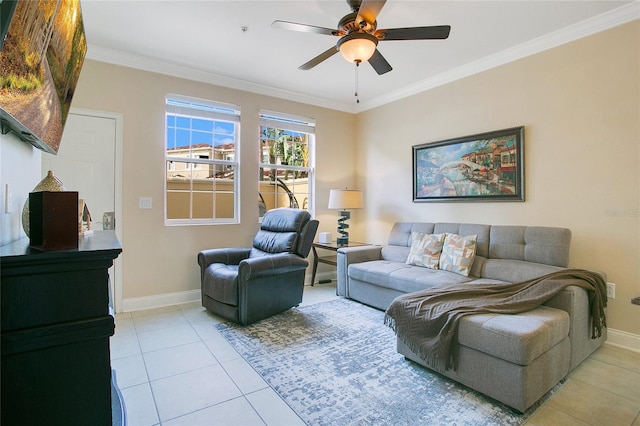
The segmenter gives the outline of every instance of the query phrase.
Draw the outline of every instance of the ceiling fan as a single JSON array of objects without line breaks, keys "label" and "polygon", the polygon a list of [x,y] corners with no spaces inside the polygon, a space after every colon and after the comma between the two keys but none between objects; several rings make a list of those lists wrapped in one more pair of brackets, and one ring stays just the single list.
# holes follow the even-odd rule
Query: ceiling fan
[{"label": "ceiling fan", "polygon": [[377,29],[377,23],[376,18],[385,4],[387,0],[346,0],[352,11],[340,20],[337,29],[333,29],[298,23],[277,20],[272,23],[272,27],[295,31],[328,35],[340,37],[337,44],[299,67],[302,70],[308,70],[329,58],[339,51],[347,61],[359,64],[364,61],[368,61],[379,75],[386,73],[392,70],[391,66],[379,51],[377,45],[379,41],[447,39],[451,29],[450,25],[385,29]]}]

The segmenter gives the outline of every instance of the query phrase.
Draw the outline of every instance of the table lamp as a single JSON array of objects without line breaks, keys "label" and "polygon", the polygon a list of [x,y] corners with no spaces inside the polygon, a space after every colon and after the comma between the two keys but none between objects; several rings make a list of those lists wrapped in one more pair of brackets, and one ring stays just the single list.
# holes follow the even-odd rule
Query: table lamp
[{"label": "table lamp", "polygon": [[350,213],[347,209],[358,209],[363,207],[363,196],[361,190],[351,190],[345,189],[343,190],[337,189],[330,190],[328,208],[331,209],[339,209],[338,216],[338,223],[337,230],[340,235],[337,239],[337,245],[348,245],[348,232],[345,230],[349,228],[349,226],[346,222],[350,217]]}]

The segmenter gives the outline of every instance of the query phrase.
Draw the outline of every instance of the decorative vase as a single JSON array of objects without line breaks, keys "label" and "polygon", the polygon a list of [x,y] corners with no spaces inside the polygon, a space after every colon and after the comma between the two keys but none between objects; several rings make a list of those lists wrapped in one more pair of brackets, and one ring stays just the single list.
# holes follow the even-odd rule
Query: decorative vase
[{"label": "decorative vase", "polygon": [[[59,179],[54,176],[54,172],[51,170],[49,170],[46,177],[39,182],[34,188],[32,192],[53,191],[65,191],[63,184]],[[27,196],[22,212],[22,225],[25,232],[28,237],[29,235],[29,199]]]}]

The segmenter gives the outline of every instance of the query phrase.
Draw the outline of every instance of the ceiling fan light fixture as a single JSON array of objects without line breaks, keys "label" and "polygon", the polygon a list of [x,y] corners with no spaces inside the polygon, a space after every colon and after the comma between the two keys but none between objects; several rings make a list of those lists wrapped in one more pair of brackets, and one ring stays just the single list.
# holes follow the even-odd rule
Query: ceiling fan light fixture
[{"label": "ceiling fan light fixture", "polygon": [[341,38],[337,45],[339,50],[342,55],[348,62],[357,63],[363,62],[369,60],[374,53],[378,42],[377,38],[370,34],[369,33],[357,33],[351,33]]}]

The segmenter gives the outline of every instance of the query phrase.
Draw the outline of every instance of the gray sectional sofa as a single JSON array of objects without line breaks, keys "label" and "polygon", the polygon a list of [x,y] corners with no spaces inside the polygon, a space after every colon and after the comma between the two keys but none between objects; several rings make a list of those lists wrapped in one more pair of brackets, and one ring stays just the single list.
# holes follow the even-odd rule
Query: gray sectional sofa
[{"label": "gray sectional sofa", "polygon": [[[383,310],[399,295],[454,283],[494,283],[519,282],[560,270],[568,266],[571,233],[569,229],[531,226],[496,226],[477,224],[447,223],[420,223],[400,222],[393,226],[386,245],[340,248],[337,255],[337,294]],[[443,370],[437,372],[523,412],[561,380],[606,340],[606,328],[599,339],[591,339],[588,293],[582,288],[570,285],[543,305],[530,311],[516,315],[496,314],[479,314],[463,317],[459,322],[457,348],[458,360],[456,370]],[[477,235],[476,254],[468,277],[452,272],[407,264],[406,260],[410,252],[413,232],[428,234],[452,233],[464,236]],[[422,365],[427,365],[399,339],[396,350],[407,358]]]}]

